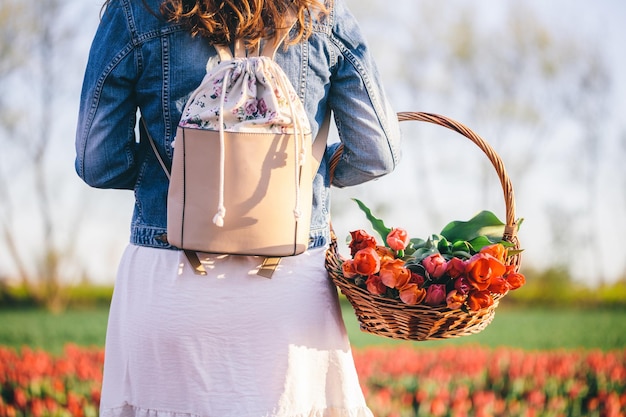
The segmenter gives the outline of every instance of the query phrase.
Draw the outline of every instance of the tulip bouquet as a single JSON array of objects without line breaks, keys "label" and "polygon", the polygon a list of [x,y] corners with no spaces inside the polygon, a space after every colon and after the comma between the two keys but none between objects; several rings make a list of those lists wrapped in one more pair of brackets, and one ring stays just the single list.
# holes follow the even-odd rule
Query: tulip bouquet
[{"label": "tulip bouquet", "polygon": [[432,235],[428,239],[410,238],[406,230],[399,228],[388,228],[360,200],[355,200],[385,244],[379,245],[375,237],[362,230],[352,231],[349,245],[351,258],[342,261],[341,270],[343,276],[373,294],[398,300],[407,305],[424,305],[434,307],[444,306],[451,310],[462,310],[466,312],[479,311],[494,305],[494,300],[525,284],[525,277],[517,271],[517,264],[508,264],[507,259],[522,252],[512,244],[502,239],[504,224],[490,211],[482,211],[467,222],[455,221],[450,223],[437,235]]}]

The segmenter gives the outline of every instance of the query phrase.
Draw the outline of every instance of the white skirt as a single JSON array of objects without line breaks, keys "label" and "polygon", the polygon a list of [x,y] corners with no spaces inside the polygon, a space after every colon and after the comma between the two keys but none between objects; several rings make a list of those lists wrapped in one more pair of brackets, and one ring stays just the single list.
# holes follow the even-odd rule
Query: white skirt
[{"label": "white skirt", "polygon": [[271,280],[255,274],[263,258],[244,256],[220,256],[201,254],[208,276],[194,275],[182,252],[128,245],[121,261],[110,311],[106,341],[104,373],[100,413],[102,417],[126,416],[157,417],[322,417],[373,417],[365,403],[356,372],[335,289],[324,270],[324,248],[319,248],[294,257],[284,257]]}]

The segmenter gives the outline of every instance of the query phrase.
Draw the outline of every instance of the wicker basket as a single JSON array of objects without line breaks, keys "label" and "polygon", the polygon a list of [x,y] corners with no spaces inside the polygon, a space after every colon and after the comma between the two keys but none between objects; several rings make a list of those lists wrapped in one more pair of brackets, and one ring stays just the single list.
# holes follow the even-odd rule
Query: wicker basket
[{"label": "wicker basket", "polygon": [[[395,339],[423,341],[453,338],[478,333],[487,327],[492,320],[502,295],[493,294],[494,305],[479,311],[450,310],[445,306],[432,307],[427,305],[408,305],[396,300],[372,294],[342,276],[341,265],[343,260],[338,251],[336,237],[333,235],[330,247],[326,255],[326,267],[332,280],[353,306],[362,331]],[[512,185],[500,158],[488,143],[462,124],[441,115],[417,112],[405,112],[397,114],[400,121],[423,121],[443,126],[455,131],[471,140],[487,155],[498,175],[502,186],[506,208],[506,222],[503,240],[512,243],[515,249],[519,249],[519,242],[516,235],[515,205]],[[506,261],[507,265],[514,265],[518,270],[521,259],[520,254],[509,257]],[[337,152],[331,163],[331,174],[339,159],[340,152]]]}]

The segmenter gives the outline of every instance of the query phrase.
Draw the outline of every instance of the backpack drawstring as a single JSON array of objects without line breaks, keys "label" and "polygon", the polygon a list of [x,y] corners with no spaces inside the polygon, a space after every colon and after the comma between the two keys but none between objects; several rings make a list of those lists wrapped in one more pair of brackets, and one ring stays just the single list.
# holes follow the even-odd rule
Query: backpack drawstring
[{"label": "backpack drawstring", "polygon": [[230,76],[232,72],[232,68],[229,68],[225,73],[222,85],[222,93],[220,98],[219,127],[220,153],[219,160],[220,160],[219,173],[219,191],[217,212],[213,218],[213,223],[218,227],[223,227],[226,210],[224,203],[224,193],[225,171],[225,142],[223,114],[224,112],[224,103],[227,85],[230,81]]},{"label": "backpack drawstring", "polygon": [[296,158],[296,162],[294,165],[295,176],[296,200],[293,212],[296,220],[300,219],[302,215],[300,204],[300,167],[305,165],[306,159],[306,150],[305,135],[300,123],[300,119],[296,116],[296,112],[291,97],[288,96],[289,89],[285,85],[285,81],[283,77],[278,77],[282,90],[288,94],[286,98],[289,106],[294,129],[295,140],[294,141],[294,147]]},{"label": "backpack drawstring", "polygon": [[[289,107],[293,124],[295,137],[294,144],[294,149],[296,157],[296,162],[294,165],[294,173],[296,197],[295,207],[293,211],[295,220],[299,220],[303,214],[300,205],[301,196],[300,187],[300,168],[306,163],[306,141],[304,132],[302,128],[293,103],[291,99],[288,95],[289,90],[285,85],[285,80],[281,77],[277,77],[280,81],[280,85],[284,93],[288,93],[286,97]],[[226,213],[226,208],[224,204],[225,172],[225,140],[223,116],[226,91],[233,69],[229,68],[225,73],[222,85],[222,93],[220,97],[219,128],[220,151],[219,182],[219,191],[217,212],[213,218],[213,223],[218,227],[223,227]]]}]

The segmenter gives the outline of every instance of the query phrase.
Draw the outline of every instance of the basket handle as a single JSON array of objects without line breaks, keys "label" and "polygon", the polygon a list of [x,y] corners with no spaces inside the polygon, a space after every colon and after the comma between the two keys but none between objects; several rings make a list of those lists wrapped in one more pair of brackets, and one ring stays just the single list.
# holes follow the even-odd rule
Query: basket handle
[{"label": "basket handle", "polygon": [[[487,156],[498,174],[504,195],[506,214],[506,221],[503,240],[512,243],[517,247],[519,246],[517,235],[517,226],[515,216],[515,202],[512,184],[501,159],[492,147],[483,139],[463,124],[444,116],[432,113],[418,112],[401,112],[397,114],[399,121],[423,121],[439,125],[450,129],[468,138],[480,148]],[[330,167],[331,183],[334,172],[337,165],[340,160],[344,145],[340,145],[336,152],[331,156]]]}]

